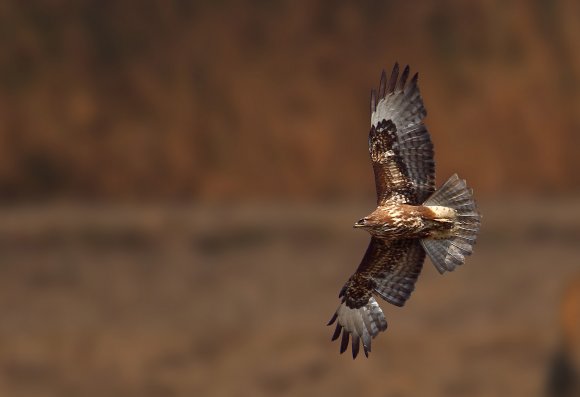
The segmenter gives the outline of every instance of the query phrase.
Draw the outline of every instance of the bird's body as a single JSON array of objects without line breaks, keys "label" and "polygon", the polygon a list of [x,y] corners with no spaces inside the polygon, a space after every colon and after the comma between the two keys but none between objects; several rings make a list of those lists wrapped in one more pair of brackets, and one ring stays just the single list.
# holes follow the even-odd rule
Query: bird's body
[{"label": "bird's body", "polygon": [[333,340],[342,335],[340,352],[345,352],[351,338],[353,357],[357,357],[361,341],[366,356],[371,349],[371,339],[387,328],[387,321],[374,296],[380,297],[395,306],[403,306],[411,295],[427,254],[439,272],[451,271],[465,262],[465,256],[471,254],[480,226],[480,216],[476,209],[471,190],[455,174],[439,190],[435,190],[435,168],[433,146],[428,132],[423,122],[426,113],[417,84],[417,73],[408,84],[409,66],[405,68],[399,79],[399,66],[395,64],[389,80],[383,71],[378,92],[371,91],[371,128],[369,134],[369,152],[374,171],[377,194],[377,208],[367,216],[355,223],[354,227],[366,229],[371,235],[371,241],[359,266],[340,291],[341,303],[328,324],[337,322]]},{"label": "bird's body", "polygon": [[353,225],[356,228],[365,228],[373,236],[383,239],[412,238],[444,238],[449,236],[453,226],[453,222],[456,217],[456,211],[449,207],[433,206],[416,206],[407,204],[393,203],[387,203],[379,206],[370,214]]}]

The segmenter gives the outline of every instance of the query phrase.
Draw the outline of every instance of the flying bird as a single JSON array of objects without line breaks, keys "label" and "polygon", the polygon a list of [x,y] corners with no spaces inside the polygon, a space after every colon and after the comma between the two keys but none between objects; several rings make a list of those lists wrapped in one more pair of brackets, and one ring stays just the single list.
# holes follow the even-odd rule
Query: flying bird
[{"label": "flying bird", "polygon": [[435,190],[435,169],[433,145],[426,127],[423,122],[426,112],[418,87],[418,73],[409,80],[410,69],[407,65],[399,77],[399,65],[395,64],[389,79],[382,71],[378,92],[372,89],[370,102],[371,126],[368,140],[370,156],[374,172],[377,197],[377,206],[375,210],[355,223],[353,227],[367,230],[371,236],[370,242],[358,268],[345,284],[339,294],[340,304],[328,324],[338,323],[331,340],[341,337],[340,352],[346,351],[350,338],[353,358],[357,358],[361,342],[366,357],[371,350],[371,340],[387,328],[387,320],[377,300],[377,296],[394,305],[402,307],[411,295],[427,254],[440,274],[453,270],[464,263],[465,257],[471,254],[480,226],[481,217],[476,208],[472,191],[456,174],[449,178],[440,189]]}]

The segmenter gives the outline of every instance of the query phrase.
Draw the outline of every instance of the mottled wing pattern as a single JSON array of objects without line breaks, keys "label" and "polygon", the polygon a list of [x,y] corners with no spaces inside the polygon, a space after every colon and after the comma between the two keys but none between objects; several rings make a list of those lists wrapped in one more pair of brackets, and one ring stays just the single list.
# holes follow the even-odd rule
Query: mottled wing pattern
[{"label": "mottled wing pattern", "polygon": [[418,205],[428,198],[435,188],[435,171],[433,147],[429,134],[423,122],[426,113],[417,83],[418,73],[407,83],[410,69],[407,65],[399,79],[399,67],[396,63],[389,79],[383,71],[378,92],[371,90],[371,129],[369,135],[369,149],[374,170],[378,205],[390,200]]},{"label": "mottled wing pattern", "polygon": [[385,300],[394,305],[402,307],[409,298],[414,289],[415,284],[422,269],[426,254],[418,239],[393,240],[390,244],[393,250],[397,250],[398,260],[383,268],[375,277],[377,284],[374,291]]},{"label": "mottled wing pattern", "polygon": [[366,357],[371,350],[371,340],[382,331],[386,330],[387,324],[385,316],[372,294],[375,293],[394,305],[403,306],[413,290],[414,286],[423,264],[425,253],[417,240],[383,240],[372,237],[366,252],[357,270],[349,279],[340,292],[341,303],[328,324],[330,325],[337,321],[336,327],[332,340],[337,339],[342,334],[340,349],[341,354],[347,349],[350,336],[351,340],[353,359],[358,355],[361,340]]}]

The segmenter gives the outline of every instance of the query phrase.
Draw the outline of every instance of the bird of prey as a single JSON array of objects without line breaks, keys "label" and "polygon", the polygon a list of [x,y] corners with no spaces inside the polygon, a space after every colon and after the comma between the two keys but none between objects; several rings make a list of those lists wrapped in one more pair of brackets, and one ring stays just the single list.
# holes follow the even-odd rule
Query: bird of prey
[{"label": "bird of prey", "polygon": [[399,77],[399,65],[395,64],[389,79],[383,70],[378,91],[372,90],[370,103],[371,123],[368,144],[374,173],[377,196],[377,206],[375,210],[355,223],[353,227],[364,229],[370,233],[371,240],[359,267],[344,285],[339,294],[340,304],[328,324],[337,322],[332,341],[342,336],[340,346],[341,354],[347,349],[350,337],[353,359],[358,355],[361,341],[366,357],[371,350],[371,340],[387,327],[387,321],[376,299],[377,296],[396,306],[402,307],[410,296],[422,268],[426,253],[440,274],[452,270],[465,262],[465,257],[471,254],[480,226],[481,217],[476,208],[472,190],[455,174],[439,189],[435,191],[435,168],[433,146],[428,132],[423,122],[426,112],[418,87],[418,73],[408,81],[410,69],[407,65]]}]

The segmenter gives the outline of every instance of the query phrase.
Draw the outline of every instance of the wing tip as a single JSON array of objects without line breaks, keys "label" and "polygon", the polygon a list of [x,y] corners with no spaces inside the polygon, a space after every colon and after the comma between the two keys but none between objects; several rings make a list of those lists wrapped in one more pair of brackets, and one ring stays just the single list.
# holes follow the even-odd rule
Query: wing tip
[{"label": "wing tip", "polygon": [[397,90],[399,91],[403,91],[409,75],[410,71],[410,66],[408,65],[406,65],[404,69],[398,84]]},{"label": "wing tip", "polygon": [[386,88],[387,82],[386,73],[384,69],[383,69],[381,73],[380,81],[379,85],[378,96],[379,100],[385,97],[386,92]]},{"label": "wing tip", "polygon": [[333,316],[331,318],[327,324],[327,326],[329,326],[333,324],[337,319],[338,318],[338,314],[336,311]]},{"label": "wing tip", "polygon": [[358,336],[352,335],[351,340],[352,338],[351,344],[352,348],[352,352],[353,360],[357,357],[359,352],[360,346],[360,339]]},{"label": "wing tip", "polygon": [[338,323],[331,339],[331,341],[333,341],[337,339],[339,337],[342,330],[342,326],[339,324]]},{"label": "wing tip", "polygon": [[[394,92],[397,92],[405,90],[407,81],[410,73],[410,66],[406,64],[401,75],[399,77],[400,67],[398,60],[394,64],[388,79],[385,69],[382,70],[378,90],[371,90],[371,114],[376,111],[377,106],[381,99],[384,99],[388,95]],[[411,79],[409,86],[417,84],[419,74],[416,72]]]},{"label": "wing tip", "polygon": [[342,355],[348,348],[350,342],[353,359],[359,356],[361,349],[367,359],[371,350],[371,343],[373,338],[387,329],[387,322],[385,316],[375,298],[371,296],[366,304],[357,308],[351,308],[343,301],[330,320],[329,325],[336,321],[336,327],[331,338],[332,342],[340,338],[339,350]]},{"label": "wing tip", "polygon": [[390,94],[394,92],[396,87],[399,74],[399,64],[400,63],[396,62],[395,63],[392,70],[391,75],[389,79],[388,88],[386,94]]},{"label": "wing tip", "polygon": [[419,72],[415,72],[415,73],[412,78],[411,82],[413,85],[417,84],[419,76]]},{"label": "wing tip", "polygon": [[373,89],[371,91],[370,108],[371,114],[375,112],[376,111],[377,103],[376,91],[377,90]]},{"label": "wing tip", "polygon": [[342,335],[341,343],[340,348],[340,354],[342,354],[347,350],[349,342],[349,332],[346,332],[346,330],[343,330]]}]

